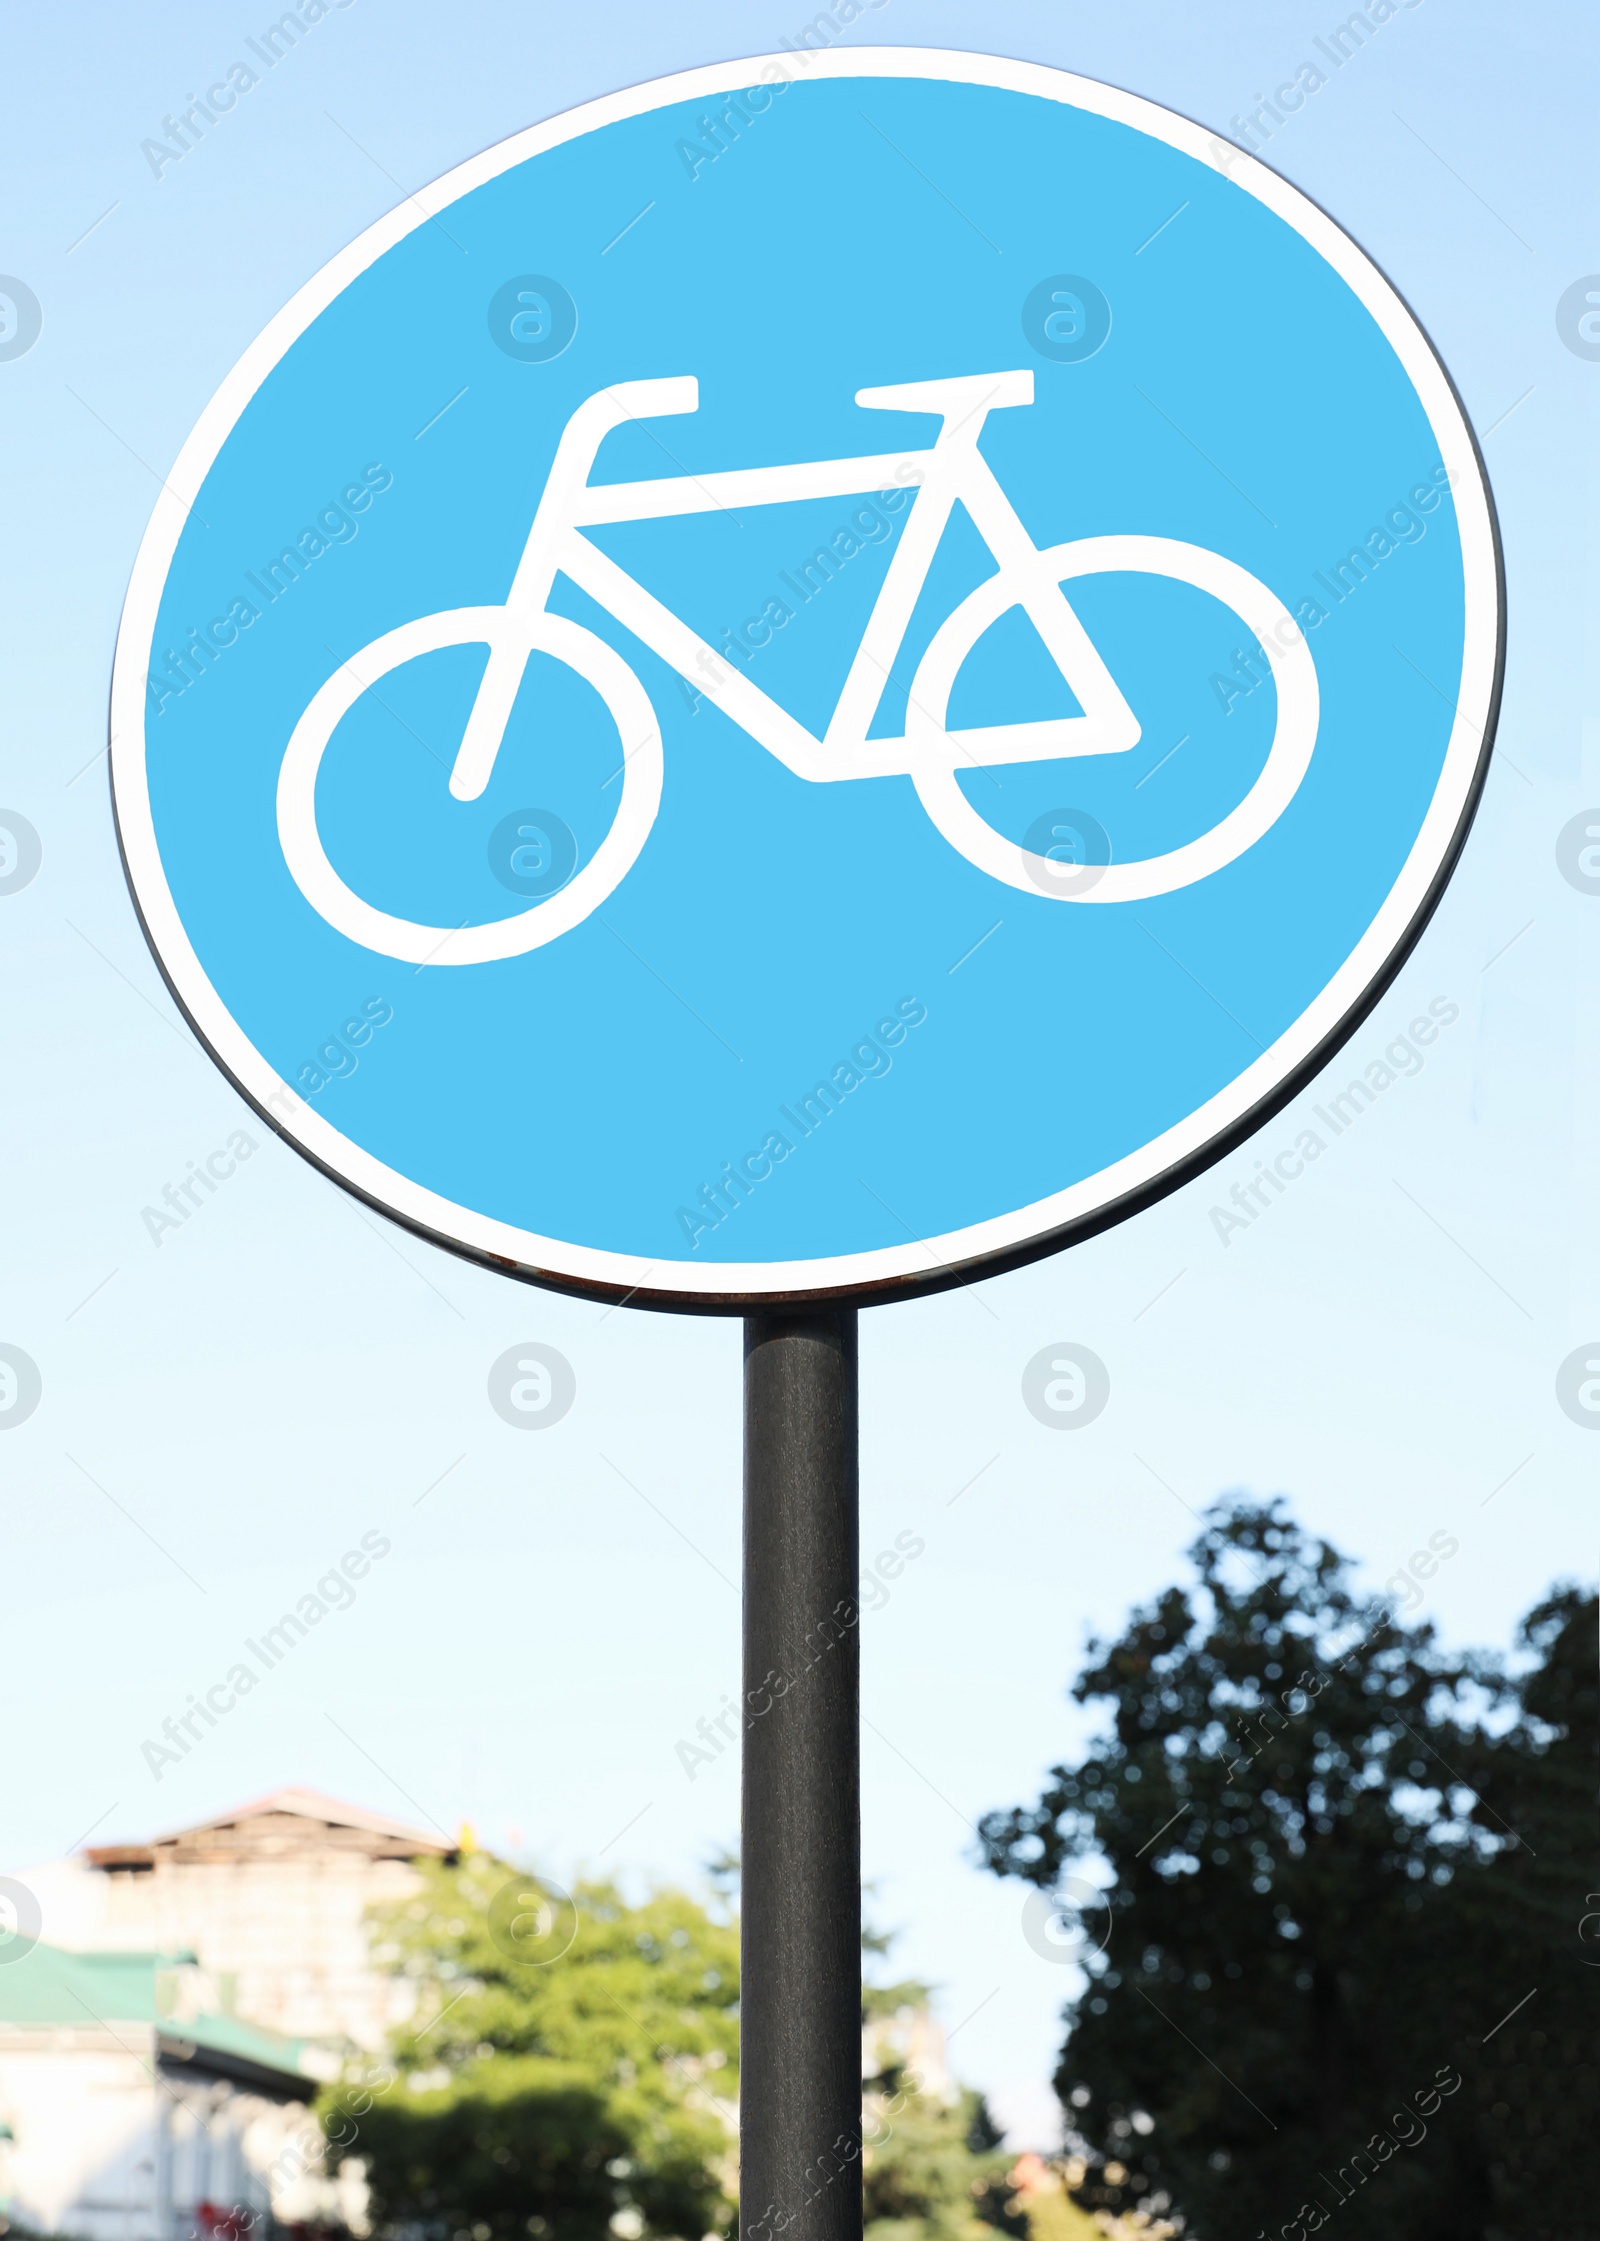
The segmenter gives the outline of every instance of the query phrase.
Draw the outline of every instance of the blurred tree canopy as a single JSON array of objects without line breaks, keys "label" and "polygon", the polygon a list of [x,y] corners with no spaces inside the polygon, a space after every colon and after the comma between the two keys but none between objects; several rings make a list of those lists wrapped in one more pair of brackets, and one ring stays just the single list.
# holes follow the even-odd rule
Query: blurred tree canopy
[{"label": "blurred tree canopy", "polygon": [[[321,2111],[331,2159],[364,2158],[374,2230],[454,2241],[623,2241],[723,2233],[731,2222],[737,2182],[733,2126],[738,2085],[738,1942],[731,1910],[738,1864],[720,1859],[710,1871],[721,1902],[715,1913],[673,1890],[631,1907],[610,1883],[583,1883],[570,1897],[484,1853],[426,1867],[422,1892],[377,1917],[375,1953],[417,1989],[416,2016],[394,2040],[392,2068],[328,2092]],[[898,2057],[891,2027],[876,2075],[864,2079],[861,2163],[869,2241],[992,2241],[995,2227],[1023,2235],[996,2129],[977,2094],[945,2098]],[[864,1989],[864,2018],[914,2020],[930,1999],[928,1986],[909,1981]],[[865,1949],[881,1955],[891,1941],[868,1932]]]},{"label": "blurred tree canopy", "polygon": [[733,2162],[728,2121],[738,2082],[738,1930],[678,1891],[661,1891],[634,1907],[609,1882],[583,1882],[569,1897],[483,1852],[427,1866],[421,1893],[381,1915],[375,1941],[379,1957],[417,1986],[418,2012],[393,2045],[393,2081],[385,2089],[347,2084],[326,2095],[322,2116],[332,2155],[364,2158],[374,2228],[487,2241],[607,2241],[612,2235],[697,2237],[726,2230],[732,2215]]},{"label": "blurred tree canopy", "polygon": [[[995,2241],[995,2228],[1016,2236],[1027,2232],[1026,2220],[1013,2205],[1009,2174],[1015,2158],[1000,2151],[1001,2135],[979,2094],[958,2088],[948,2100],[901,2055],[892,2029],[886,2034],[868,2034],[864,2052],[879,2065],[863,2079],[862,2153],[865,2241]],[[934,1988],[914,1979],[863,1988],[863,2025],[916,2018],[930,2009]],[[862,1939],[866,1951],[884,1954],[892,1941],[867,1930]]]},{"label": "blurred tree canopy", "polygon": [[1023,2218],[1010,2210],[1009,2171],[1016,2158],[999,2151],[1000,2136],[979,2094],[963,2090],[953,2103],[907,2089],[891,2075],[869,2082],[864,2111],[863,2177],[865,2241],[994,2241],[996,2227],[1017,2236],[1027,2231]]},{"label": "blurred tree canopy", "polygon": [[1134,1613],[1118,1641],[1093,1645],[1074,1698],[1109,1708],[1103,1739],[1078,1763],[1056,1767],[1037,1804],[989,1814],[981,1828],[989,1866],[1058,1896],[1058,1919],[1079,1934],[1085,1978],[1055,2081],[1080,2155],[1071,2170],[1077,2202],[1107,2217],[1177,2218],[1205,2241],[1261,2234],[1301,2241],[1349,2207],[1359,2241],[1571,2241],[1600,2231],[1593,2008],[1600,1965],[1594,1841],[1597,1755],[1596,1601],[1570,1589],[1556,1592],[1525,1621],[1514,1671],[1487,1657],[1445,1659],[1429,1625],[1406,1627],[1387,1606],[1352,1593],[1348,1561],[1271,1504],[1218,1505],[1190,1552],[1195,1578]]}]

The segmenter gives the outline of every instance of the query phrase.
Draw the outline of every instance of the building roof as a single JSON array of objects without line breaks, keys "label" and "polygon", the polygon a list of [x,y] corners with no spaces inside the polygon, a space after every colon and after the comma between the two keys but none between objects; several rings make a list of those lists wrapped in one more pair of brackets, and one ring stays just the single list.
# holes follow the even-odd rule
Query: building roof
[{"label": "building roof", "polygon": [[159,1836],[147,1843],[88,1847],[86,1856],[92,1866],[107,1870],[152,1868],[159,1859],[188,1859],[333,1846],[361,1851],[372,1857],[410,1859],[422,1856],[447,1857],[456,1849],[449,1839],[308,1788],[288,1786],[193,1825]]},{"label": "building roof", "polygon": [[204,2013],[176,2018],[178,1973],[192,1958],[144,1951],[70,1952],[38,1942],[0,1971],[0,2028],[155,2030],[164,2058],[296,2090],[301,2099],[315,2090],[298,2042],[222,2013]]}]

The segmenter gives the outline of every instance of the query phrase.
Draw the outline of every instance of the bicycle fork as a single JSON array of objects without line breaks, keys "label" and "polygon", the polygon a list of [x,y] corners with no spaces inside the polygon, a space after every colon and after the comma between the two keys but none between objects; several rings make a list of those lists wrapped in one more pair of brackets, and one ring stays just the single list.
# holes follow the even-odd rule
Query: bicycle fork
[{"label": "bicycle fork", "polygon": [[695,412],[698,406],[698,379],[686,376],[621,383],[592,395],[576,408],[565,426],[496,630],[450,776],[450,793],[460,801],[476,800],[487,787],[553,582],[561,536],[573,516],[599,447],[609,433],[629,420]]}]

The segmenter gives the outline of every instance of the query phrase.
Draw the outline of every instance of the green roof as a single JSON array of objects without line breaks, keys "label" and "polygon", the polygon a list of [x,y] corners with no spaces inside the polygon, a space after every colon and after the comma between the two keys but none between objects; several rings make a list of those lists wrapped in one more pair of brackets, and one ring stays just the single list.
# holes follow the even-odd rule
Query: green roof
[{"label": "green roof", "polygon": [[301,2043],[225,2014],[207,2014],[179,2021],[172,2013],[176,1957],[148,1951],[69,1952],[40,1942],[0,1970],[0,2025],[48,2028],[133,2025],[157,2029],[163,2036],[301,2079],[308,2076],[301,2061]]}]

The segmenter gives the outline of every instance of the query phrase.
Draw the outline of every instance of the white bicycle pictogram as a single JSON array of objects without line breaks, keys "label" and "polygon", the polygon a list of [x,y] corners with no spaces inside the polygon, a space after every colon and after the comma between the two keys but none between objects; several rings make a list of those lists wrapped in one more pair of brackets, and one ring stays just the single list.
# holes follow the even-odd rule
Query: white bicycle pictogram
[{"label": "white bicycle pictogram", "polygon": [[[442,609],[381,634],[339,667],[309,702],[290,739],[279,774],[276,820],[285,861],[304,897],[330,925],[365,947],[413,963],[477,964],[528,952],[577,926],[616,889],[639,855],[658,811],[663,779],[662,733],[650,697],[626,659],[596,633],[548,609],[554,579],[564,574],[672,668],[704,690],[709,664],[717,706],[796,775],[813,783],[907,775],[937,829],[972,864],[1004,883],[1056,901],[1102,904],[1141,900],[1187,886],[1227,865],[1262,837],[1291,801],[1311,759],[1320,711],[1315,665],[1302,631],[1279,599],[1244,567],[1192,543],[1151,535],[1101,535],[1038,548],[977,447],[988,411],[1033,404],[1032,373],[1018,370],[859,389],[857,406],[941,416],[940,434],[927,449],[593,485],[588,479],[603,439],[623,422],[696,411],[695,376],[623,382],[587,397],[566,423],[505,604]],[[339,722],[364,692],[397,667],[433,650],[483,644],[489,653],[452,767],[448,792],[465,803],[485,792],[531,654],[566,663],[602,698],[625,749],[620,805],[597,851],[559,891],[506,918],[460,929],[423,924],[374,908],[339,878],[321,843],[314,803],[319,768]],[[1261,645],[1276,687],[1276,725],[1264,764],[1242,799],[1209,831],[1163,854],[1098,866],[1094,879],[1051,885],[1060,865],[1009,840],[974,811],[957,780],[962,768],[1124,753],[1138,744],[1141,727],[1061,588],[1064,582],[1103,572],[1141,573],[1189,584],[1229,606]],[[823,738],[817,739],[582,533],[593,526],[854,494],[884,487],[909,468],[922,478]],[[959,668],[983,632],[1014,606],[1025,612],[1083,712],[1075,716],[947,730],[944,719]],[[911,679],[903,737],[867,737],[938,545],[958,500],[991,551],[997,571],[961,600],[932,636]]]}]

